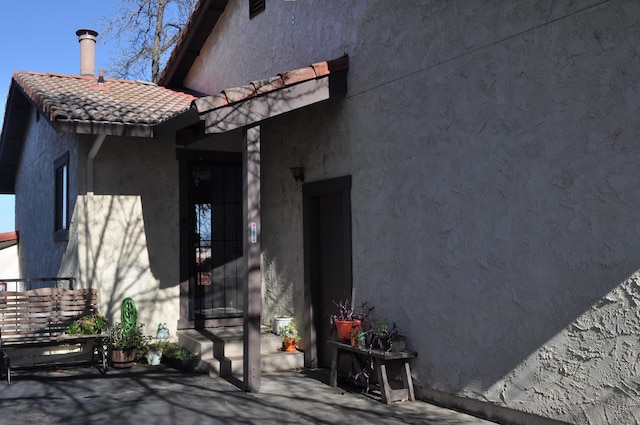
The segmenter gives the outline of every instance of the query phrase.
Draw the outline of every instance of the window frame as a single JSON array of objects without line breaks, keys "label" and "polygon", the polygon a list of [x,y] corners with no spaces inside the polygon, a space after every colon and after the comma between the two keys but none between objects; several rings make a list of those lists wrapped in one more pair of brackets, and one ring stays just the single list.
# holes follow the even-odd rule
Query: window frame
[{"label": "window frame", "polygon": [[54,241],[68,240],[68,230],[70,222],[69,211],[69,202],[70,198],[69,193],[69,152],[67,152],[54,161]]}]

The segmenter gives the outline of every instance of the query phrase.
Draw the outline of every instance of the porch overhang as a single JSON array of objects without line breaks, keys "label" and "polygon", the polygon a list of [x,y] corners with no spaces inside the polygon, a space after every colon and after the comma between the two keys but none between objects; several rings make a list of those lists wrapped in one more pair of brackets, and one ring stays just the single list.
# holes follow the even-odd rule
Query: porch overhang
[{"label": "porch overhang", "polygon": [[[204,121],[204,134],[222,133],[245,127],[249,127],[267,119],[318,103],[346,93],[347,85],[348,55],[337,59],[314,64],[308,67],[287,71],[269,79],[254,81],[248,85],[224,90],[219,94],[196,99],[192,104],[200,121]],[[192,122],[195,116],[191,113]]]}]

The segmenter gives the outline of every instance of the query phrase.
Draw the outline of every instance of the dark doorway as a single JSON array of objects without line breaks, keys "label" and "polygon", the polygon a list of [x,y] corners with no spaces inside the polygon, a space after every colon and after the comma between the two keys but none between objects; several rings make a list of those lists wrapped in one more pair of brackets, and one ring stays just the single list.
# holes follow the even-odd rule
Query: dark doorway
[{"label": "dark doorway", "polygon": [[308,320],[310,328],[307,334],[311,346],[307,350],[305,361],[306,365],[314,367],[330,367],[331,359],[327,343],[331,339],[329,321],[329,314],[335,310],[334,301],[351,298],[352,292],[351,222],[350,189],[352,179],[348,176],[303,185],[305,257],[305,289],[307,298]]},{"label": "dark doorway", "polygon": [[187,317],[181,317],[181,321],[189,323],[191,327],[201,328],[224,324],[232,324],[242,319],[244,308],[243,286],[244,272],[242,227],[242,167],[240,154],[201,152],[184,163],[185,188],[188,195],[183,198],[183,242],[182,259],[187,276],[188,287],[182,288],[181,298],[188,298],[188,308]]}]

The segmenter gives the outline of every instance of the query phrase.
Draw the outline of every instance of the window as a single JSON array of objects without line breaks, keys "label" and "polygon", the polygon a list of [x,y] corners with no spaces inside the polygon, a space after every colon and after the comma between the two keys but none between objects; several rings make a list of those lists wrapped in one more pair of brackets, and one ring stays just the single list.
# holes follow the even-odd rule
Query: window
[{"label": "window", "polygon": [[54,240],[62,240],[67,238],[67,234],[69,221],[69,169],[69,154],[68,152],[56,160],[54,164],[55,172],[55,203]]},{"label": "window", "polygon": [[265,0],[249,0],[249,11],[250,19],[254,18],[257,15],[265,10]]}]

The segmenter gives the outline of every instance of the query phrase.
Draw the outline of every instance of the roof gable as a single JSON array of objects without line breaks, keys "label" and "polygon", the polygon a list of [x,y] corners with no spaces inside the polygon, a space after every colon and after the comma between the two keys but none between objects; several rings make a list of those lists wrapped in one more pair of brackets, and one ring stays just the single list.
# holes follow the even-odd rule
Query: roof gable
[{"label": "roof gable", "polygon": [[172,52],[163,70],[157,84],[168,87],[183,87],[183,81],[199,54],[206,41],[217,22],[220,16],[224,12],[229,0],[199,0],[195,6],[192,14],[189,20],[183,29],[175,47]]}]

